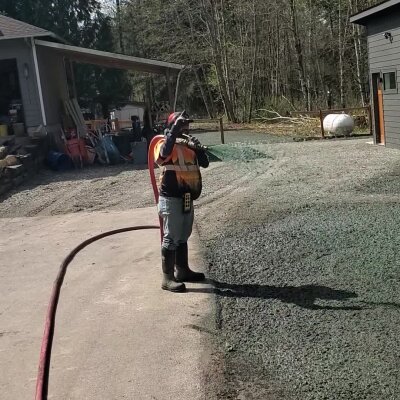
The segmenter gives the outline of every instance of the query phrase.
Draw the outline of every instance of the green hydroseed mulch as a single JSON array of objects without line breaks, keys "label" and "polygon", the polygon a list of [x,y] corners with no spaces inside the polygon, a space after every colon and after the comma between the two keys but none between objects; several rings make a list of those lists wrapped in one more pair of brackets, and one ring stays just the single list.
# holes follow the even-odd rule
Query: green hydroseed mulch
[{"label": "green hydroseed mulch", "polygon": [[267,155],[253,148],[240,144],[228,144],[226,145],[220,145],[210,146],[208,149],[208,154],[211,162],[220,161],[243,161],[241,162],[252,161],[258,159],[267,158]]}]

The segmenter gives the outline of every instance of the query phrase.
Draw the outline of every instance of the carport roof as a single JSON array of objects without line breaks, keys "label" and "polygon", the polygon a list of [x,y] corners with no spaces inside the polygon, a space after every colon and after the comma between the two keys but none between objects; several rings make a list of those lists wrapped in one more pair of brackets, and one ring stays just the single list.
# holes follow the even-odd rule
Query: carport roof
[{"label": "carport roof", "polygon": [[49,48],[56,52],[60,53],[71,60],[82,63],[92,64],[108,68],[113,68],[161,74],[173,73],[177,73],[184,68],[184,65],[177,64],[141,58],[119,54],[96,50],[41,40],[35,40],[36,45],[39,46]]},{"label": "carport roof", "polygon": [[379,4],[366,9],[350,17],[350,22],[352,23],[356,23],[362,25],[364,25],[365,21],[370,18],[381,12],[385,11],[392,7],[400,4],[400,0],[387,0]]}]

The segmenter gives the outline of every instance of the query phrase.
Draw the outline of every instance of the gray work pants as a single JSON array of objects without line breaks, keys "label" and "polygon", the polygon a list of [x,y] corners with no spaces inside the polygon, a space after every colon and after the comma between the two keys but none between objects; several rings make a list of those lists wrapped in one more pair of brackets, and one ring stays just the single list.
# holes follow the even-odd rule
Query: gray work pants
[{"label": "gray work pants", "polygon": [[162,247],[163,247],[169,250],[176,250],[179,245],[183,243],[186,243],[191,235],[193,226],[194,216],[193,203],[191,212],[187,214],[183,212],[183,198],[164,197],[160,196],[158,206],[158,212],[163,221],[163,225],[164,233]]}]

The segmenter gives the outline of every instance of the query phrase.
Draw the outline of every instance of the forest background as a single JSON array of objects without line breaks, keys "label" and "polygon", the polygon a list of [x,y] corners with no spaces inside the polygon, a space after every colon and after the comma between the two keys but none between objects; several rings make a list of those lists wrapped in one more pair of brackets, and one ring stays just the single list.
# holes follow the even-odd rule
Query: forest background
[{"label": "forest background", "polygon": [[[224,114],[230,122],[250,122],[260,109],[272,109],[282,114],[292,110],[312,110],[321,108],[363,106],[369,102],[369,91],[365,34],[362,28],[349,22],[351,14],[382,2],[374,0],[126,0],[0,0],[0,13],[52,31],[75,45],[187,65],[188,69],[183,73],[178,105],[185,108],[194,115],[214,117]],[[143,101],[145,94],[153,101],[168,100],[167,82],[164,77],[160,77],[101,68],[87,65],[76,65],[76,75],[80,106],[92,108],[99,103],[105,115],[111,108],[122,106],[129,100]]]}]

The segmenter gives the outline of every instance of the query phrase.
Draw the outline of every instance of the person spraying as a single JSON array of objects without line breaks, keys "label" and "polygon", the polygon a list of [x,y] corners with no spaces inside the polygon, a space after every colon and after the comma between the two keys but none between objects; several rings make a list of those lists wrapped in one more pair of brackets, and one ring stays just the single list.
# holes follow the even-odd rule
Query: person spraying
[{"label": "person spraying", "polygon": [[207,168],[209,164],[206,148],[195,138],[189,135],[189,125],[192,121],[184,110],[183,112],[172,113],[168,118],[164,137],[157,142],[154,148],[154,160],[162,169],[159,185],[159,195],[158,212],[163,222],[164,234],[162,244],[162,270],[163,274],[162,289],[173,292],[184,292],[186,288],[184,282],[200,282],[206,279],[204,274],[192,271],[188,263],[188,240],[191,235],[194,219],[193,201],[198,199],[202,190],[202,180],[200,167]]}]

